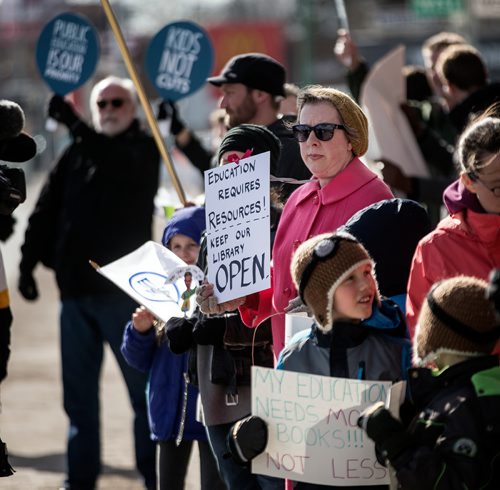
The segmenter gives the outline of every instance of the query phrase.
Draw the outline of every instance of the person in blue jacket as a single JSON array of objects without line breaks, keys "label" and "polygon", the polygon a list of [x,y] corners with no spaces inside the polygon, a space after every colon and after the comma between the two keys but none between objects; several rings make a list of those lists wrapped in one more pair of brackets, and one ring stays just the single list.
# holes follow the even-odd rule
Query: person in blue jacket
[{"label": "person in blue jacket", "polygon": [[[142,305],[132,314],[132,319],[125,327],[121,351],[129,365],[150,375],[147,389],[149,421],[152,439],[157,442],[157,474],[159,490],[183,490],[190,456],[194,440],[198,441],[200,460],[200,468],[201,490],[221,490],[226,488],[219,476],[215,460],[208,443],[203,425],[196,421],[197,388],[188,382],[188,353],[178,355],[171,352],[166,338],[164,324],[156,321],[155,316]],[[176,211],[166,226],[163,234],[162,243],[190,266],[196,264],[199,251],[201,234],[205,227],[205,212],[203,207],[188,207]]]}]

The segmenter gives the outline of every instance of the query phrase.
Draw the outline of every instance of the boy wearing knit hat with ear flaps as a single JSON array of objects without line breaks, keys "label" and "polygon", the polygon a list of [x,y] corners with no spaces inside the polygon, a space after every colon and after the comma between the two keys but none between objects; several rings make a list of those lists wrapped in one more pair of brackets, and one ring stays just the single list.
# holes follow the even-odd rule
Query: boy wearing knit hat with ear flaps
[{"label": "boy wearing knit hat with ear flaps", "polygon": [[[497,461],[500,456],[500,369],[498,357],[490,354],[500,336],[500,317],[495,308],[500,296],[500,291],[481,279],[465,276],[458,276],[436,283],[428,293],[420,313],[414,344],[414,362],[427,367],[410,369],[408,379],[408,400],[401,409],[401,422],[397,420],[379,403],[368,408],[361,416],[358,423],[375,442],[381,462],[390,464],[395,470],[399,485],[402,489],[432,488],[449,489],[465,488],[500,489],[500,466]],[[491,274],[491,281],[498,280],[498,275]]]},{"label": "boy wearing knit hat with ear flaps", "polygon": [[[302,300],[314,316],[315,324],[310,331],[299,332],[282,352],[278,364],[278,368],[315,374],[358,379],[393,381],[405,378],[405,372],[410,363],[410,346],[403,316],[397,305],[389,299],[380,296],[374,273],[374,263],[364,246],[351,235],[343,231],[330,234],[323,234],[312,238],[302,244],[295,253],[291,265],[291,273]],[[318,348],[323,352],[318,356]]]},{"label": "boy wearing knit hat with ear flaps", "polygon": [[[406,334],[406,326],[402,313],[393,301],[380,297],[374,273],[374,263],[367,251],[352,235],[344,232],[320,234],[308,240],[299,246],[292,259],[291,268],[292,277],[302,299],[314,316],[315,323],[312,328],[296,334],[282,352],[279,358],[277,368],[297,372],[354,379],[397,381],[405,378],[406,370],[410,364],[410,344]],[[228,446],[233,457],[241,462],[241,454],[248,460],[252,459],[264,450],[267,442],[266,431],[258,430],[263,422],[259,417],[251,416],[235,424],[228,440]],[[322,486],[305,482],[294,482],[293,490],[303,490],[320,488],[344,488],[337,486]],[[373,489],[387,489],[387,485],[374,485]],[[350,489],[362,487],[349,486]]]}]

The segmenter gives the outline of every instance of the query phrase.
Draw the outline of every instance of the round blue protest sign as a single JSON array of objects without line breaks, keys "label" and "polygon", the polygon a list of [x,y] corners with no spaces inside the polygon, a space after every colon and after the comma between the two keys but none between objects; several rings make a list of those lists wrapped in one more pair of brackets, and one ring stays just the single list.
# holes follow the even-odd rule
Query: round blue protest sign
[{"label": "round blue protest sign", "polygon": [[83,16],[71,13],[64,13],[55,17],[45,25],[39,37],[36,48],[36,62],[40,74],[52,91],[59,95],[63,96],[75,90],[85,83],[92,75],[97,64],[99,53],[99,46],[97,33],[93,25]]},{"label": "round blue protest sign", "polygon": [[195,23],[187,21],[169,23],[157,33],[151,41],[148,47],[145,63],[148,76],[162,98],[175,101],[192,94],[204,85],[212,70],[214,57],[212,45],[207,33]]}]

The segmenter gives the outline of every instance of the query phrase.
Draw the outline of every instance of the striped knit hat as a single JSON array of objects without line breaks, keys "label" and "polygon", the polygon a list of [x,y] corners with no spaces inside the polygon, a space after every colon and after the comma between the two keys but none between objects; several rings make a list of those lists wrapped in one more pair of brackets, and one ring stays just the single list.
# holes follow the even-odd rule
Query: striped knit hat
[{"label": "striped knit hat", "polygon": [[373,261],[364,247],[351,234],[338,232],[318,235],[306,241],[299,246],[294,255],[291,264],[291,274],[303,302],[310,308],[320,328],[325,331],[331,330],[333,321],[332,313],[333,305],[333,297],[336,289],[356,268],[366,263],[370,263],[374,266]]},{"label": "striped knit hat", "polygon": [[430,356],[441,352],[475,354],[490,354],[500,336],[500,322],[496,316],[496,312],[493,303],[486,298],[487,282],[478,278],[463,276],[459,276],[438,282],[430,290],[422,307],[414,340],[414,350],[419,359],[424,360]]}]

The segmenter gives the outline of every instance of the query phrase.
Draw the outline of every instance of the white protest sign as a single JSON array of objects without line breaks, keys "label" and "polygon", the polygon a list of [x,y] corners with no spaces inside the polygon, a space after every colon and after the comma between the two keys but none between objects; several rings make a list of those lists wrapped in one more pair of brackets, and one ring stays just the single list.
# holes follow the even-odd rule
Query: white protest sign
[{"label": "white protest sign", "polygon": [[129,254],[113,262],[102,267],[98,267],[97,271],[115,284],[127,294],[149,310],[158,318],[165,321],[172,317],[190,316],[195,308],[194,296],[196,287],[203,279],[203,272],[197,267],[188,265],[165,247],[153,241],[149,241]]},{"label": "white protest sign", "polygon": [[391,386],[390,382],[376,382],[338,378],[262,368],[253,366],[252,371],[252,414],[263,418],[268,424],[268,443],[264,452],[252,461],[252,472],[316,484],[335,486],[385,485],[389,483],[389,471],[377,461],[373,443],[357,425],[358,418],[364,408],[379,401],[385,401]]},{"label": "white protest sign", "polygon": [[270,151],[260,154],[243,159],[236,163],[230,163],[217,168],[205,171],[205,182],[208,280],[215,285],[214,294],[219,303],[270,288]]},{"label": "white protest sign", "polygon": [[366,112],[370,125],[370,131],[369,146],[367,154],[371,159],[376,160],[381,158],[389,160],[401,168],[407,176],[428,176],[429,174],[427,166],[408,121],[399,105],[406,100],[406,89],[402,71],[405,58],[405,46],[399,46],[391,51],[374,65],[363,84],[360,96],[360,104]]}]

